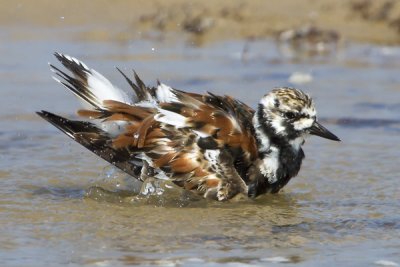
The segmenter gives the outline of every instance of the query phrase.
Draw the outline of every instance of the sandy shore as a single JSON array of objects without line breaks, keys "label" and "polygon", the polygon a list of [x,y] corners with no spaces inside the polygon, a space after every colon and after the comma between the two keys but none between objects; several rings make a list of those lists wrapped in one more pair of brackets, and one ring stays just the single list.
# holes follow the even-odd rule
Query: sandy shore
[{"label": "sandy shore", "polygon": [[116,1],[99,0],[95,1],[61,0],[57,1],[43,0],[22,0],[17,2],[1,0],[0,21],[2,26],[55,27],[82,27],[82,38],[97,39],[113,39],[130,40],[154,32],[171,32],[184,33],[188,38],[192,38],[197,42],[205,42],[228,39],[251,38],[260,38],[275,35],[280,31],[309,24],[317,26],[323,29],[336,30],[343,39],[386,44],[400,44],[400,1],[386,0],[379,1],[361,0],[302,0],[295,1],[289,0],[215,1],[211,0],[199,1],[170,0],[166,1],[155,0],[137,1],[122,0]]}]

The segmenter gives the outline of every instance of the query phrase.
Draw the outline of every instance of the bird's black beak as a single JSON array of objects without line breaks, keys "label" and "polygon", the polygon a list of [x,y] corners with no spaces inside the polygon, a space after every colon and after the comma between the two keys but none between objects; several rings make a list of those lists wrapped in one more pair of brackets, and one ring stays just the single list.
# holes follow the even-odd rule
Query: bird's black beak
[{"label": "bird's black beak", "polygon": [[327,129],[319,123],[316,120],[312,126],[311,126],[309,134],[315,135],[328,139],[336,141],[341,141],[337,136],[332,133]]}]

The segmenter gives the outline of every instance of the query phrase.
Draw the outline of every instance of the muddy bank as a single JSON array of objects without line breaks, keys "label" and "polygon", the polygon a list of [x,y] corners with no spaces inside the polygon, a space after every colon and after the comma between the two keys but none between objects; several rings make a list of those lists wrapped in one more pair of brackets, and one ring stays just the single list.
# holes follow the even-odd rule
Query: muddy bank
[{"label": "muddy bank", "polygon": [[155,32],[162,34],[166,32],[184,33],[188,39],[198,43],[219,40],[249,38],[261,38],[275,35],[282,30],[307,25],[313,25],[326,29],[336,30],[342,39],[387,44],[400,44],[400,2],[391,0],[383,1],[357,0],[312,0],[292,1],[288,0],[218,1],[189,1],[179,0],[159,1],[155,0],[139,1],[132,1],[124,0],[111,2],[103,0],[95,1],[58,1],[40,0],[36,1],[22,0],[17,3],[12,1],[2,1],[2,7],[0,11],[0,22],[3,26],[36,26],[52,28],[57,27],[82,27],[80,37],[95,40],[129,40],[145,37]]}]

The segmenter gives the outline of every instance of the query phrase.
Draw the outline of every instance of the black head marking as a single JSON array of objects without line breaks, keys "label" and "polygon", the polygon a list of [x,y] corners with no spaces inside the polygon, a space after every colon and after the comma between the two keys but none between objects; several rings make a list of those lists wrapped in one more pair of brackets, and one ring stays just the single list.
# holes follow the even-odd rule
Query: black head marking
[{"label": "black head marking", "polygon": [[277,108],[279,107],[280,103],[278,99],[276,98],[275,97],[274,103],[274,107]]}]

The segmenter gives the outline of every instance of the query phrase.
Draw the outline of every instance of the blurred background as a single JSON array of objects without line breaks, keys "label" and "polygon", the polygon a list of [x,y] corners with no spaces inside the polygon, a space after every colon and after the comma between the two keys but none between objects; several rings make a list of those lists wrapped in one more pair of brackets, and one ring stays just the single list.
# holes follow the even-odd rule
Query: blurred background
[{"label": "blurred background", "polygon": [[[15,266],[265,266],[284,264],[291,266],[400,266],[399,166],[400,98],[400,2],[392,0],[374,1],[370,0],[232,1],[123,1],[27,1],[0,1],[0,232],[0,266]],[[129,176],[120,172],[75,143],[33,113],[42,108],[74,119],[79,104],[74,97],[51,78],[48,62],[57,65],[53,52],[65,53],[78,58],[101,73],[120,88],[130,89],[115,67],[130,75],[133,68],[149,86],[156,85],[156,78],[173,87],[193,92],[228,94],[254,107],[265,93],[277,86],[292,86],[308,92],[315,99],[320,121],[343,140],[340,144],[312,137],[305,145],[306,158],[299,175],[279,194],[262,196],[256,199],[217,203],[196,198],[168,184],[138,186]]]}]

